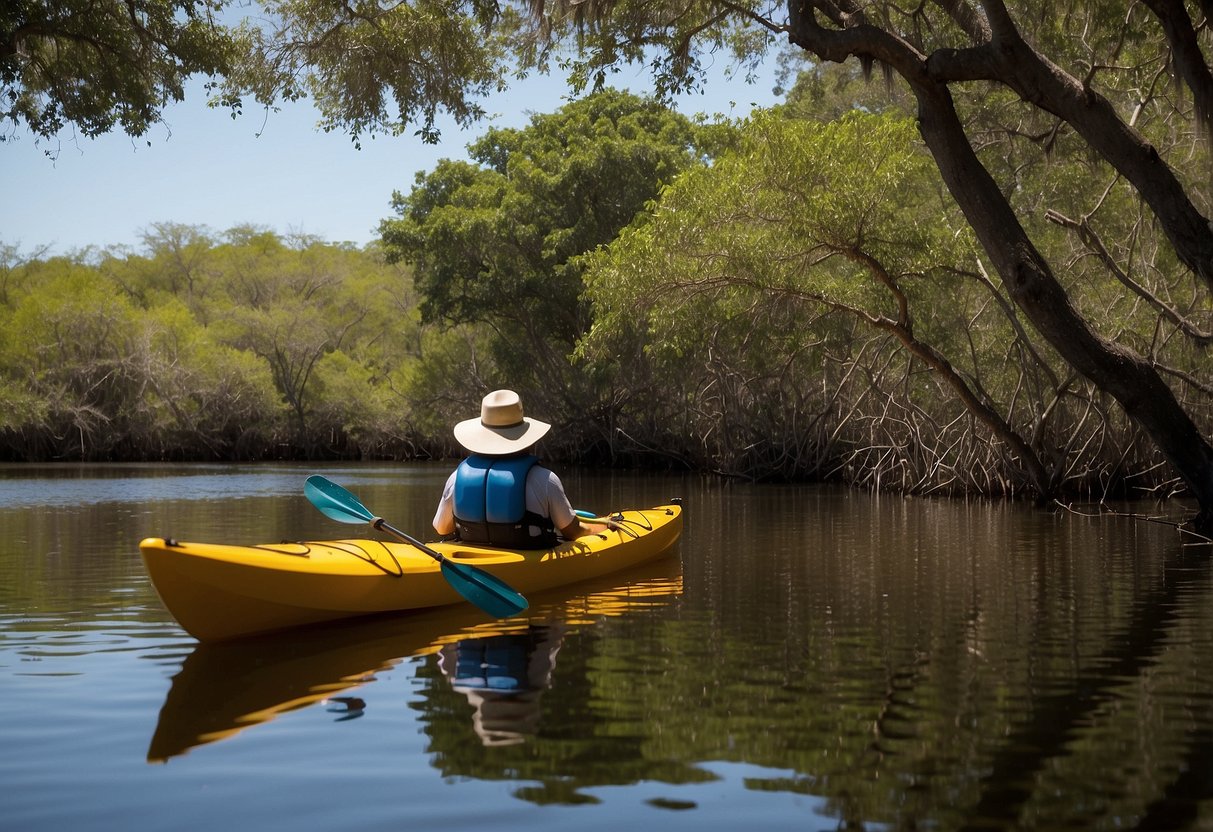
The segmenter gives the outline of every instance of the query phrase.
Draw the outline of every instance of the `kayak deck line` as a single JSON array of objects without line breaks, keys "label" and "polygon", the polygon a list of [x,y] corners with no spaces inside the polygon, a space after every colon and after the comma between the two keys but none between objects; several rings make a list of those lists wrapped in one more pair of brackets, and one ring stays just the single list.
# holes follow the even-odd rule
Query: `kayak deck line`
[{"label": "kayak deck line", "polygon": [[[394,554],[384,545],[384,541],[367,539],[363,541],[283,541],[278,544],[261,544],[243,545],[244,548],[261,552],[269,552],[294,557],[310,558],[314,546],[325,546],[345,551],[352,556],[377,566],[391,577],[403,577],[403,570]],[[367,550],[364,544],[374,544],[383,549],[387,556],[391,558],[396,568],[392,571],[381,565],[373,554]],[[162,538],[167,548],[183,548],[189,545],[170,537]],[[302,551],[286,551],[282,546],[298,546]]]}]

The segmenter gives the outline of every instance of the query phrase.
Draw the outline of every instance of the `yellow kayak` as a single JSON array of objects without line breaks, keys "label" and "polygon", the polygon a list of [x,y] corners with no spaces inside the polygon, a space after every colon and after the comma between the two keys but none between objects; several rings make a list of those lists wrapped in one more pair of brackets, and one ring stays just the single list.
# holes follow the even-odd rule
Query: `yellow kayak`
[{"label": "yellow kayak", "polygon": [[[303,625],[372,614],[429,608],[465,602],[446,580],[437,561],[408,543],[370,539],[351,539],[254,545],[229,545],[186,542],[163,538],[148,538],[139,543],[144,564],[160,598],[182,627],[201,642],[214,642]],[[520,592],[536,592],[590,579],[653,559],[670,549],[681,535],[681,506],[667,505],[644,510],[628,510],[611,515],[616,528],[560,544],[549,550],[519,551],[467,545],[456,541],[426,544],[453,563],[470,565],[492,574]]]}]

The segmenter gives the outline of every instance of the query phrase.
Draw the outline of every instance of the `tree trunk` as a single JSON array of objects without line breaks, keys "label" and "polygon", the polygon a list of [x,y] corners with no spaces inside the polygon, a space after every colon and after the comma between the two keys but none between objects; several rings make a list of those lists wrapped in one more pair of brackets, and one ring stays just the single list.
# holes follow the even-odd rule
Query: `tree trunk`
[{"label": "tree trunk", "polygon": [[939,168],[945,182],[999,273],[1011,296],[1037,329],[1069,364],[1118,401],[1130,417],[1142,426],[1189,487],[1201,508],[1196,525],[1206,531],[1213,527],[1213,450],[1156,370],[1143,357],[1103,337],[1082,317],[1023,228],[1005,197],[972,149],[946,87],[941,85],[913,84],[919,105],[919,129]]},{"label": "tree trunk", "polygon": [[[1141,356],[1101,336],[1078,311],[1037,249],[991,175],[978,159],[956,111],[947,82],[965,77],[985,77],[1014,87],[1030,80],[1038,95],[1024,98],[1063,117],[1085,121],[1078,129],[1085,137],[1096,126],[1109,126],[1110,106],[1099,96],[1074,95],[1061,77],[1048,82],[1041,73],[1046,64],[1037,52],[1031,65],[1008,69],[1007,54],[1026,45],[1009,36],[1009,17],[1000,3],[992,3],[1000,47],[992,53],[988,44],[970,50],[946,50],[928,55],[890,31],[866,23],[858,5],[844,13],[837,4],[794,0],[790,1],[790,41],[825,60],[842,62],[852,57],[883,62],[908,81],[919,105],[919,128],[947,186],[1003,280],[1010,295],[1040,333],[1071,366],[1115,398],[1152,439],[1189,488],[1200,508],[1193,525],[1203,533],[1213,532],[1213,449],[1156,370]],[[1124,153],[1115,163],[1133,168],[1136,160],[1157,161],[1153,148],[1135,147],[1122,132],[1102,150]],[[1210,231],[1206,222],[1195,248],[1179,254],[1200,259],[1207,250],[1203,243]],[[1176,235],[1175,216],[1159,215],[1173,242],[1185,235]],[[838,29],[823,28],[816,16],[820,13]],[[1209,281],[1209,270],[1198,263],[1193,270]],[[1190,220],[1192,211],[1178,212]],[[1142,169],[1129,179],[1140,180]],[[1013,76],[1000,78],[999,69]],[[1064,98],[1065,108],[1056,106]]]}]

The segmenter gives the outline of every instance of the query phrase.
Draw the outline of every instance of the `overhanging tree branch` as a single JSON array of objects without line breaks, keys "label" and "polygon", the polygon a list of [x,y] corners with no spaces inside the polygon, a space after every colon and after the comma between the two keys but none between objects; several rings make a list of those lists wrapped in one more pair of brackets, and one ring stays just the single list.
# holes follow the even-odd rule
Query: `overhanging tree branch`
[{"label": "overhanging tree branch", "polygon": [[1133,185],[1153,211],[1181,261],[1209,290],[1213,290],[1213,224],[1196,208],[1175,173],[1148,141],[1119,117],[1109,100],[1074,78],[1025,41],[1001,1],[984,3],[992,32],[991,42],[962,49],[939,49],[931,54],[924,69],[938,84],[982,80],[1004,84],[1029,103],[1068,122],[1088,144]]},{"label": "overhanging tree branch", "polygon": [[[1193,96],[1198,124],[1207,132],[1213,132],[1213,75],[1205,61],[1193,23],[1182,0],[1143,0],[1144,4],[1155,14],[1166,36],[1171,52],[1172,63],[1176,72],[1186,85]],[[1207,18],[1213,9],[1209,8],[1212,4],[1206,2],[1204,11]]]},{"label": "overhanging tree branch", "polygon": [[[1149,434],[1195,496],[1201,509],[1194,523],[1201,529],[1213,528],[1213,449],[1157,372],[1144,358],[1104,338],[1080,315],[1029,236],[992,176],[976,155],[956,111],[948,85],[955,51],[935,52],[928,57],[895,34],[865,24],[829,31],[816,20],[817,2],[799,2],[791,41],[824,59],[839,62],[851,58],[883,60],[908,82],[918,102],[918,126],[947,186],[1001,276],[1010,295],[1042,335],[1076,369],[1112,396]],[[1135,169],[1129,180],[1137,184],[1151,171],[1171,182],[1161,188],[1190,208],[1191,203],[1163,161],[1116,117],[1108,102],[1057,71],[1017,36],[1006,31],[1009,18],[1002,3],[987,3],[995,39],[992,45],[966,50],[966,54],[990,57],[1001,72],[991,79],[1014,86],[1030,79],[1035,85],[1032,94],[1023,97],[1064,118],[1081,122],[1088,131],[1097,122],[1118,133],[1115,140],[1099,141],[1120,153],[1119,162]],[[1198,273],[1213,284],[1213,231],[1193,207],[1184,217],[1199,221],[1204,231],[1194,236],[1208,241],[1209,250]],[[1157,197],[1158,190],[1148,181],[1142,185]],[[1181,235],[1176,249],[1189,239]],[[1067,106],[1054,108],[1060,97]],[[1187,246],[1188,259],[1193,256],[1193,246]]]},{"label": "overhanging tree branch", "polygon": [[1086,248],[1097,257],[1107,270],[1124,286],[1147,302],[1165,318],[1173,323],[1182,333],[1199,346],[1207,346],[1213,343],[1213,333],[1205,332],[1171,306],[1132,279],[1120,266],[1107,249],[1099,235],[1091,226],[1089,218],[1085,217],[1079,220],[1073,219],[1054,209],[1048,209],[1045,215],[1047,220],[1075,232]]}]

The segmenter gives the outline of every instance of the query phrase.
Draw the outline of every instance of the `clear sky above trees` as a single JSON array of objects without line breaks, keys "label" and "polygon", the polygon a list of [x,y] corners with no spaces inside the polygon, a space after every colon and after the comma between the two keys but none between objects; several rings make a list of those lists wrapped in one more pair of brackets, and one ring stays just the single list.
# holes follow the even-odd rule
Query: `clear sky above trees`
[{"label": "clear sky above trees", "polygon": [[[208,108],[203,75],[184,81],[182,101],[167,101],[160,123],[151,123],[137,138],[126,135],[118,122],[110,132],[93,137],[84,135],[85,127],[69,124],[50,137],[39,137],[27,123],[0,124],[0,168],[8,190],[21,198],[0,200],[0,240],[30,250],[50,244],[59,253],[88,246],[141,245],[141,231],[160,221],[204,225],[220,230],[242,223],[264,225],[282,233],[296,231],[361,245],[375,239],[378,222],[389,214],[392,190],[410,188],[416,173],[431,170],[440,158],[466,158],[465,147],[492,127],[522,127],[532,113],[554,112],[570,94],[563,76],[533,76],[480,100],[486,117],[463,130],[449,115],[439,115],[440,143],[426,143],[410,129],[399,135],[381,134],[362,140],[360,150],[343,131],[324,132],[317,126],[322,116],[311,100],[279,101],[274,112],[249,102],[235,119],[225,108]],[[723,56],[708,68],[710,82],[699,92],[676,96],[675,103],[683,113],[745,115],[755,103],[764,107],[776,102],[774,60],[764,65],[754,84],[724,77],[729,63]],[[644,67],[636,67],[611,78],[613,85],[641,92],[653,89],[652,78]],[[41,3],[8,3],[0,17],[0,40],[11,39],[16,15]],[[246,10],[234,6],[223,13],[224,21],[236,21]]]},{"label": "clear sky above trees", "polygon": [[[25,249],[52,243],[58,252],[91,245],[140,245],[140,230],[163,221],[208,225],[217,230],[247,222],[269,226],[280,232],[299,230],[331,240],[364,244],[377,237],[377,223],[391,213],[391,191],[410,188],[416,173],[431,169],[440,158],[466,158],[465,147],[493,126],[524,126],[531,112],[550,112],[560,107],[567,90],[562,80],[538,77],[487,102],[491,117],[464,131],[451,124],[439,144],[426,144],[415,136],[379,137],[356,149],[345,135],[317,130],[318,113],[309,102],[295,102],[273,113],[251,112],[234,121],[223,111],[207,109],[201,84],[191,85],[185,101],[166,112],[167,125],[151,128],[151,146],[117,133],[92,139],[63,137],[53,161],[42,152],[50,146],[23,132],[0,146],[0,170],[18,200],[0,200],[0,234],[5,242],[22,244]],[[769,105],[776,101],[772,66],[761,81],[750,86],[739,80],[711,85],[703,94],[681,96],[677,104],[684,113],[748,114],[752,104]],[[642,90],[647,79],[639,75],[629,87]]]}]

